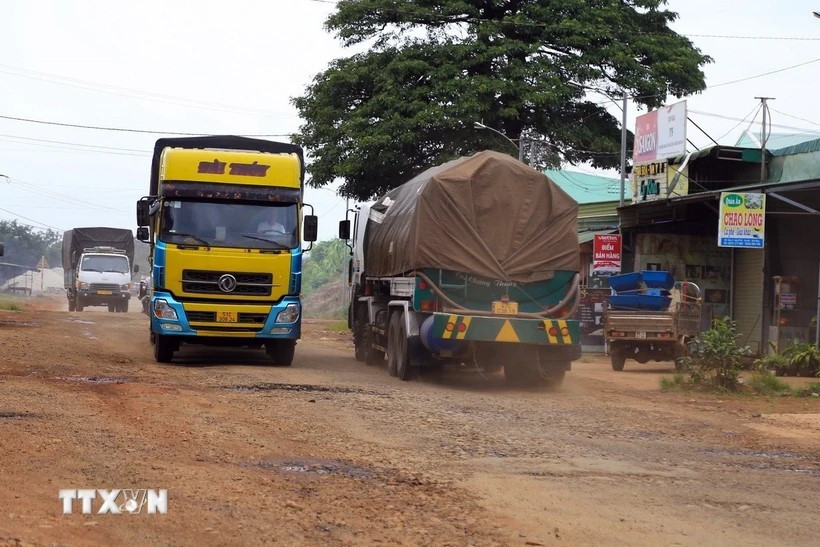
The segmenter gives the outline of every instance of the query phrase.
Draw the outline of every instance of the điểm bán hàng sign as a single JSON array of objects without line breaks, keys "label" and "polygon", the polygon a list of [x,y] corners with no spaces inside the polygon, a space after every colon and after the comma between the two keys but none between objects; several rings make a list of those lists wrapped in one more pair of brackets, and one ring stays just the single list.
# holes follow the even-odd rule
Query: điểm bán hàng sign
[{"label": "\u0111i\u1ec3m b\u00e1n h\u00e0ng sign", "polygon": [[592,276],[607,276],[619,274],[621,271],[621,236],[617,234],[595,234],[593,242],[593,263]]},{"label": "\u0111i\u1ec3m b\u00e1n h\u00e0ng sign", "polygon": [[759,193],[744,193],[722,192],[720,199],[718,238],[718,246],[723,247],[752,248],[764,248],[765,220],[765,194]]}]

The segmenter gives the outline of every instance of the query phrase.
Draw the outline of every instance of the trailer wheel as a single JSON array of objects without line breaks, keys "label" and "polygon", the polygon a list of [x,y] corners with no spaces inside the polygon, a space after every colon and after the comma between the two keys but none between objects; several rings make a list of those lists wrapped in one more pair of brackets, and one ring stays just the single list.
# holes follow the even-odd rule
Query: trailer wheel
[{"label": "trailer wheel", "polygon": [[75,311],[76,308],[75,303],[73,300],[69,299],[68,302],[68,311],[71,312]]},{"label": "trailer wheel", "polygon": [[155,333],[154,336],[154,356],[156,361],[160,363],[171,363],[175,349],[174,341],[168,336]]},{"label": "trailer wheel", "polygon": [[387,340],[387,365],[389,376],[397,376],[398,360],[398,344],[397,339],[401,321],[401,312],[395,311],[390,315]]},{"label": "trailer wheel", "polygon": [[396,374],[399,379],[403,381],[409,381],[415,376],[416,368],[410,364],[408,335],[403,312],[398,314],[399,322],[399,326],[396,339],[397,356],[396,369]]},{"label": "trailer wheel", "polygon": [[296,340],[276,340],[265,343],[266,352],[273,362],[274,366],[291,366],[295,352]]},{"label": "trailer wheel", "polygon": [[611,365],[613,370],[618,371],[622,371],[625,365],[626,357],[623,353],[613,351],[610,356],[611,358]]},{"label": "trailer wheel", "polygon": [[[352,319],[351,329],[353,334],[355,357],[357,361],[372,364],[368,360],[368,352],[370,344],[370,338],[367,334],[368,327],[367,323],[368,319],[368,312],[367,307],[363,305],[357,306],[355,315]],[[352,303],[350,315],[353,315],[352,310]]]}]

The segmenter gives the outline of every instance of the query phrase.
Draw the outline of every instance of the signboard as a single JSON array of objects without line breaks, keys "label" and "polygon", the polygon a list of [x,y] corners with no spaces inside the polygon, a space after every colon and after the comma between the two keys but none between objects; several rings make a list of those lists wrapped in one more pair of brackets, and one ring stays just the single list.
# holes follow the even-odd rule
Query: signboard
[{"label": "signboard", "polygon": [[593,242],[593,263],[592,276],[606,276],[615,275],[621,272],[621,236],[617,234],[595,234]]},{"label": "signboard", "polygon": [[686,124],[687,116],[686,101],[682,101],[637,117],[636,121],[633,160],[634,164],[657,161],[684,154],[686,150]]},{"label": "signboard", "polygon": [[764,248],[765,219],[765,195],[761,193],[742,193],[722,192],[720,200],[718,239],[718,246],[723,247],[754,248]]},{"label": "signboard", "polygon": [[780,309],[790,310],[795,308],[797,304],[797,294],[792,292],[788,292],[780,294]]},{"label": "signboard", "polygon": [[688,195],[688,167],[677,164],[668,164],[665,160],[634,165],[631,175],[632,187],[632,202],[643,202]]}]

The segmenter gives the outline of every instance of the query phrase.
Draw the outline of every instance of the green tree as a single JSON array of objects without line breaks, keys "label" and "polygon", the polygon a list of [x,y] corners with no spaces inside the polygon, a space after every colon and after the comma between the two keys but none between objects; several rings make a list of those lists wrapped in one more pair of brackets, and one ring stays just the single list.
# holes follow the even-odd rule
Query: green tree
[{"label": "green tree", "polygon": [[638,103],[654,108],[664,103],[668,94],[679,97],[706,88],[701,67],[712,60],[667,26],[678,15],[663,8],[665,0],[341,0],[325,24],[346,46],[370,49],[332,62],[293,103],[306,121],[296,139],[311,155],[310,184],[319,187],[341,177],[345,194],[363,201],[401,184],[432,165],[487,148],[516,153],[510,143],[490,131],[474,129],[477,120],[515,139],[520,135],[543,142],[528,160],[538,166],[589,161],[599,168],[619,165],[620,130],[618,121],[604,109],[605,96],[589,92],[594,88],[614,97],[626,92]]},{"label": "green tree", "polygon": [[323,241],[316,244],[305,259],[303,266],[303,293],[307,295],[329,282],[342,279],[343,273],[347,271],[349,256],[349,250],[344,241],[336,239],[337,240]]},{"label": "green tree", "polygon": [[[15,220],[10,221],[0,221],[0,240],[5,244],[5,252],[3,261],[33,268],[37,265],[41,257],[45,256],[49,265],[53,267],[61,265],[61,250],[62,234],[53,230],[40,230],[26,225],[20,224]],[[17,275],[19,271],[9,270],[0,274]]]}]

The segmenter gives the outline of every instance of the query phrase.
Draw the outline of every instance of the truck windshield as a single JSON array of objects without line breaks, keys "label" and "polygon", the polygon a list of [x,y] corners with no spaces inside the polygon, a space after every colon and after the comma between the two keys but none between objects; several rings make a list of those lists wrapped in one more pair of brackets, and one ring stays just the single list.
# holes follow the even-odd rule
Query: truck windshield
[{"label": "truck windshield", "polygon": [[168,200],[163,203],[160,230],[160,240],[170,243],[204,246],[253,248],[268,249],[290,249],[299,246],[297,227],[297,205],[293,203],[264,203]]},{"label": "truck windshield", "polygon": [[84,271],[112,272],[123,273],[129,273],[129,266],[127,257],[123,256],[89,255],[83,257],[80,269]]}]

